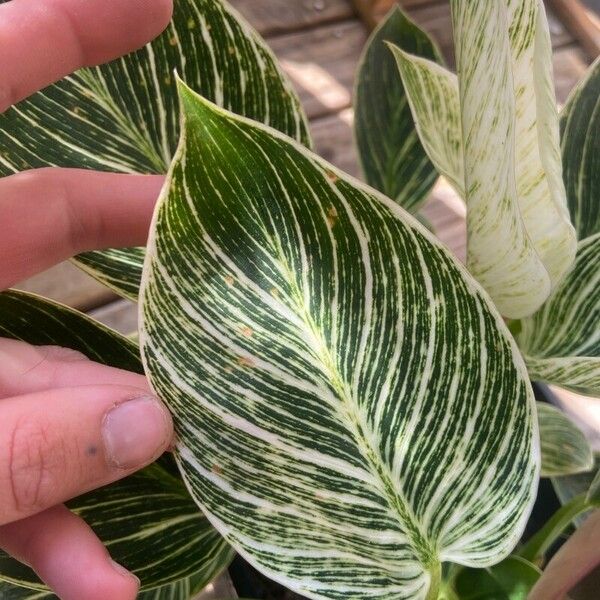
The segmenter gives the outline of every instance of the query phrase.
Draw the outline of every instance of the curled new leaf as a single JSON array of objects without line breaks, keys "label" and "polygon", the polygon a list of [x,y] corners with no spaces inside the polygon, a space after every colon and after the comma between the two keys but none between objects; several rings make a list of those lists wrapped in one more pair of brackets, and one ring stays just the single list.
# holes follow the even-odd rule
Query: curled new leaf
[{"label": "curled new leaf", "polygon": [[288,587],[312,598],[437,598],[442,560],[483,567],[507,556],[519,538],[534,497],[539,466],[533,400],[524,365],[502,321],[484,292],[450,253],[398,205],[346,175],[276,131],[226,112],[181,86],[185,131],[155,214],[142,285],[140,341],[146,370],[155,390],[172,408],[178,435],[177,460],[192,493],[214,525],[254,565]]},{"label": "curled new leaf", "polygon": [[[142,49],[105,65],[81,70],[36,94],[0,115],[0,176],[31,168],[50,166],[75,167],[126,173],[166,173],[179,136],[179,111],[174,72],[178,72],[193,88],[227,109],[265,123],[306,144],[310,142],[306,121],[297,96],[280,70],[270,49],[236,11],[220,0],[176,0],[171,23],[162,35]],[[144,249],[121,249],[86,253],[76,260],[88,272],[126,297],[137,299]]]},{"label": "curled new leaf", "polygon": [[592,449],[581,430],[559,409],[550,405],[542,403],[537,403],[538,420],[540,433],[542,462],[541,477],[562,476],[585,472],[592,469],[594,462]]},{"label": "curled new leaf", "polygon": [[540,0],[509,0],[501,2],[471,2],[452,0],[452,10],[459,78],[429,61],[394,50],[422,142],[432,161],[467,203],[468,268],[490,294],[500,310],[506,317],[517,318],[529,315],[539,308],[570,267],[575,254],[576,239],[566,205],[559,146],[558,119],[551,78],[551,48],[544,8]]}]

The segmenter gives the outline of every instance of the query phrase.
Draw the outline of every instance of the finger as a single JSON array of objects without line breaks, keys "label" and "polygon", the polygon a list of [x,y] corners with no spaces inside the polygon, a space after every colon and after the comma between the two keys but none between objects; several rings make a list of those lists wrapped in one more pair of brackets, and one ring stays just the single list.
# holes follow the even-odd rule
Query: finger
[{"label": "finger", "polygon": [[100,64],[139,48],[159,34],[167,25],[171,16],[172,0],[61,0],[13,0],[0,6],[0,112],[6,110],[9,106],[51,83],[82,67]]},{"label": "finger", "polygon": [[88,525],[62,505],[49,509],[34,516],[0,527],[0,547],[19,560],[31,566],[40,578],[63,600],[132,600],[136,597],[139,586],[139,580],[121,566],[111,560],[107,551]]},{"label": "finger", "polygon": [[24,518],[90,490],[113,482],[154,461],[168,448],[173,434],[171,417],[165,407],[147,392],[131,387],[108,385],[90,385],[52,390],[0,400],[0,458],[0,524]]},{"label": "finger", "polygon": [[149,390],[145,376],[100,364],[87,359],[83,354],[72,350],[55,346],[34,346],[20,341],[0,338],[0,398],[33,393],[56,388],[73,387],[84,385],[100,385],[105,384],[135,387],[141,390]]},{"label": "finger", "polygon": [[4,225],[0,239],[0,254],[2,261],[0,268],[0,289],[5,288],[77,253],[93,249],[142,245],[146,243],[154,205],[159,194],[164,178],[160,176],[131,175],[102,173],[73,169],[38,169],[0,179],[0,222]]}]

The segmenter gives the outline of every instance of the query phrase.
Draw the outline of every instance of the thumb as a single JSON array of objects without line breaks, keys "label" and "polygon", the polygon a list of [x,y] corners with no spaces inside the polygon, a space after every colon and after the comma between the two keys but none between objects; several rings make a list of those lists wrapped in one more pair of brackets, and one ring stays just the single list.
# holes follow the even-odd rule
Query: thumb
[{"label": "thumb", "polygon": [[133,387],[118,385],[88,385],[46,390],[3,399],[0,403],[0,486],[0,525],[34,514],[92,489],[111,483],[154,461],[166,450],[172,439],[173,427],[170,415],[162,403],[146,391]]}]

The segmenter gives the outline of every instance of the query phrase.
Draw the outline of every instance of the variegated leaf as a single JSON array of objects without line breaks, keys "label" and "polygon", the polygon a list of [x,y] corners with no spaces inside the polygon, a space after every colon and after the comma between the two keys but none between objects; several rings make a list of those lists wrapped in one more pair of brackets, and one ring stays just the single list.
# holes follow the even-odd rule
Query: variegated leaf
[{"label": "variegated leaf", "polygon": [[[0,116],[0,175],[6,175],[26,169],[47,166],[77,167],[127,173],[166,173],[178,139],[179,113],[174,74],[175,70],[195,89],[218,104],[250,118],[269,124],[305,144],[310,144],[306,121],[297,97],[265,43],[231,7],[220,0],[175,0],[172,22],[163,34],[143,49],[103,66],[81,70],[15,106]],[[143,249],[127,249],[88,253],[77,258],[77,262],[98,279],[124,296],[136,300],[143,260]]]},{"label": "variegated leaf", "polygon": [[579,243],[576,260],[569,273],[542,308],[533,316],[521,322],[521,331],[516,337],[524,354],[531,378],[548,382],[588,395],[600,397],[600,232]]},{"label": "variegated leaf", "polygon": [[568,204],[573,222],[580,240],[600,232],[600,61],[598,57],[585,77],[571,94],[561,116],[562,157]]},{"label": "variegated leaf", "polygon": [[[155,588],[189,576],[200,578],[205,585],[232,559],[232,550],[208,522],[191,499],[181,479],[171,474],[177,471],[166,456],[157,463],[123,480],[70,501],[67,505],[89,523],[108,548],[113,558],[140,576],[143,589]],[[101,363],[138,372],[142,370],[137,347],[118,334],[76,311],[33,295],[15,291],[0,293],[0,336],[23,340],[35,344],[53,344],[72,348]],[[41,590],[45,589],[32,570],[0,552],[0,579]]]},{"label": "variegated leaf", "polygon": [[423,144],[436,167],[452,184],[467,203],[468,268],[488,291],[504,316],[514,318],[530,315],[541,305],[569,268],[575,255],[576,239],[567,211],[559,148],[558,121],[551,76],[551,48],[545,12],[541,0],[508,0],[480,3],[452,0],[452,9],[459,78],[431,62],[394,50]]},{"label": "variegated leaf", "polygon": [[593,467],[594,461],[591,447],[582,431],[566,416],[564,412],[555,407],[545,403],[538,402],[537,407],[541,446],[542,467],[541,468],[541,477],[565,476],[588,471]]},{"label": "variegated leaf", "polygon": [[372,34],[365,47],[358,68],[354,93],[354,106],[355,112],[354,127],[359,157],[365,179],[368,183],[397,202],[412,213],[416,212],[428,195],[437,178],[437,174],[422,146],[415,129],[403,84],[398,77],[395,62],[386,44],[390,42],[397,44],[405,51],[434,60],[441,63],[443,59],[434,42],[395,5]]},{"label": "variegated leaf", "polygon": [[395,58],[405,88],[417,131],[424,148],[436,168],[451,184],[460,196],[464,198],[464,165],[459,93],[457,76],[439,64],[422,57],[412,55],[395,45],[390,44],[390,48]]},{"label": "variegated leaf", "polygon": [[351,178],[276,131],[219,109],[181,84],[185,131],[155,215],[142,283],[140,341],[146,370],[155,390],[172,407],[178,434],[177,458],[190,490],[216,528],[253,564],[274,579],[311,598],[437,598],[442,560],[477,566],[494,564],[508,554],[519,538],[536,491],[539,463],[535,409],[525,367],[502,321],[485,293],[441,244],[395,203]]}]

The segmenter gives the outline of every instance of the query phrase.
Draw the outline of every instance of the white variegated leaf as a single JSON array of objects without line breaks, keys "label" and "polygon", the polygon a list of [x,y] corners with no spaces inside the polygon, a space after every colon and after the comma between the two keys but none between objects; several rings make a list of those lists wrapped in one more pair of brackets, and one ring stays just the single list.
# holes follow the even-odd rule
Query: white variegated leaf
[{"label": "white variegated leaf", "polygon": [[543,0],[506,0],[508,7],[508,17],[512,63],[512,82],[516,111],[516,125],[514,137],[516,145],[515,161],[518,202],[527,233],[548,273],[553,287],[558,284],[573,262],[577,243],[575,231],[570,221],[563,178],[559,134],[559,121],[553,82],[552,45]]},{"label": "white variegated leaf", "polygon": [[464,198],[464,179],[463,148],[459,93],[457,76],[442,66],[425,58],[412,55],[390,43],[391,49],[395,57],[407,94],[408,100],[420,139],[429,157],[438,170],[451,184],[460,196]]},{"label": "white variegated leaf", "polygon": [[397,204],[339,171],[278,132],[219,109],[181,85],[184,135],[156,210],[144,271],[140,308],[140,339],[145,367],[155,391],[172,407],[178,435],[176,456],[189,488],[213,524],[253,565],[285,585],[311,598],[437,598],[442,560],[483,567],[503,559],[518,541],[535,495],[539,464],[535,410],[525,368],[517,349],[489,298],[450,253]]},{"label": "white variegated leaf", "polygon": [[540,306],[567,271],[574,259],[577,240],[567,210],[559,146],[558,119],[552,83],[551,47],[545,12],[541,0],[505,0],[479,3],[453,0],[452,9],[459,77],[428,61],[394,50],[422,142],[432,161],[467,203],[468,267],[486,289],[505,316],[515,318],[530,315]]},{"label": "white variegated leaf", "polygon": [[588,471],[592,469],[594,462],[592,449],[582,431],[568,418],[564,412],[555,407],[545,403],[538,402],[537,406],[542,458],[541,477],[550,477],[571,475]]},{"label": "white variegated leaf", "polygon": [[[75,167],[126,173],[166,173],[178,140],[179,112],[174,73],[178,72],[193,88],[227,109],[265,123],[306,144],[310,144],[306,120],[296,94],[278,66],[275,57],[259,35],[227,3],[220,0],[175,0],[173,18],[165,32],[145,48],[102,66],[81,70],[18,104],[0,116],[0,175],[8,175],[25,169],[50,166]],[[86,253],[76,260],[85,270],[122,295],[136,300],[143,261],[143,249],[122,249]]]},{"label": "white variegated leaf", "polygon": [[600,395],[600,232],[579,243],[576,260],[568,274],[541,309],[532,317],[522,320],[517,339],[524,354],[531,378],[555,384],[577,392],[594,396]]},{"label": "white variegated leaf", "polygon": [[[164,456],[160,461],[125,479],[67,502],[68,507],[88,522],[110,551],[113,558],[134,572],[141,580],[143,590],[170,584],[186,577],[193,577],[205,584],[215,577],[232,559],[232,550],[208,522],[189,496],[172,460]],[[53,344],[78,350],[96,362],[136,372],[142,372],[138,348],[122,336],[76,311],[33,295],[15,291],[0,292],[0,335],[38,345]],[[47,590],[30,568],[0,552],[0,580],[36,589],[39,593]]]},{"label": "white variegated leaf", "polygon": [[415,129],[403,84],[398,76],[394,58],[385,43],[399,44],[403,50],[443,63],[440,52],[429,36],[407,17],[396,4],[373,32],[366,44],[357,69],[354,97],[354,129],[359,157],[365,181],[414,214],[426,199],[437,178],[437,173],[423,148]]},{"label": "white variegated leaf", "polygon": [[561,114],[562,157],[569,209],[580,240],[600,232],[600,158],[600,57],[598,57],[584,78],[571,94]]}]

